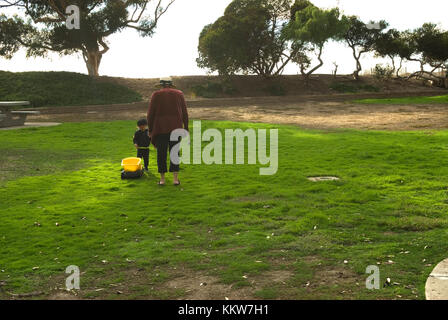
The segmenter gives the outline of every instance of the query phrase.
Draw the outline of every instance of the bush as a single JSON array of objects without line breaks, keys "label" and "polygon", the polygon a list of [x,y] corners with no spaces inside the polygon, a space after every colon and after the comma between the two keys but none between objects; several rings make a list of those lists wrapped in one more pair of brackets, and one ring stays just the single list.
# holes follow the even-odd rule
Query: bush
[{"label": "bush", "polygon": [[218,96],[226,94],[230,95],[233,94],[237,91],[229,81],[215,82],[209,81],[205,84],[198,85],[191,87],[191,90],[195,95],[206,98],[215,98]]},{"label": "bush", "polygon": [[361,91],[372,92],[377,92],[381,90],[377,87],[367,84],[352,84],[337,82],[330,84],[330,88],[340,93],[356,93]]},{"label": "bush", "polygon": [[373,72],[374,77],[378,80],[381,81],[383,81],[391,79],[394,72],[393,68],[388,65],[384,66],[380,64],[377,64],[374,69]]},{"label": "bush", "polygon": [[267,85],[264,89],[265,92],[272,96],[282,96],[286,95],[287,91],[283,84],[277,83],[272,83],[274,84]]}]

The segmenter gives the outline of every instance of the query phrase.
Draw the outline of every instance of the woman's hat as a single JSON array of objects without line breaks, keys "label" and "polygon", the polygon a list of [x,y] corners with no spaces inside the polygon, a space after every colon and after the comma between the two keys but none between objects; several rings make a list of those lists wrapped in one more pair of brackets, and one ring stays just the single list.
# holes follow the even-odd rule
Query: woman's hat
[{"label": "woman's hat", "polygon": [[164,86],[168,86],[167,85],[173,88],[176,87],[173,85],[173,81],[171,77],[162,77],[164,78],[160,78],[160,81],[158,85],[156,85],[156,88],[160,88]]}]

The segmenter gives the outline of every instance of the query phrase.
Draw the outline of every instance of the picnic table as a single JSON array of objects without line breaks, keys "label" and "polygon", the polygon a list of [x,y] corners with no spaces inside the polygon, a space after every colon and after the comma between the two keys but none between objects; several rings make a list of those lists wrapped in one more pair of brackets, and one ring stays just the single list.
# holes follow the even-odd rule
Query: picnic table
[{"label": "picnic table", "polygon": [[23,111],[11,109],[15,107],[26,106],[30,105],[30,101],[8,101],[6,102],[0,102],[0,128],[5,127],[21,126],[25,124],[26,119],[28,115],[33,114],[40,114],[40,111]]}]

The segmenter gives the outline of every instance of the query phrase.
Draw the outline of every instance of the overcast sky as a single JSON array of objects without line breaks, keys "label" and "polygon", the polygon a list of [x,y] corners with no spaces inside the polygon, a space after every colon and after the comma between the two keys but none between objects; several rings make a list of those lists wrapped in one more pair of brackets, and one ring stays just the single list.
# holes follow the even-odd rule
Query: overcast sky
[{"label": "overcast sky", "polygon": [[[155,35],[151,38],[141,38],[134,30],[127,30],[109,37],[110,51],[104,55],[100,69],[100,75],[138,78],[153,78],[165,76],[199,75],[207,73],[196,66],[198,39],[200,32],[205,25],[213,22],[220,17],[231,0],[177,0],[161,19]],[[345,14],[350,14],[358,15],[363,21],[384,19],[390,23],[391,27],[401,30],[419,27],[425,22],[439,23],[443,28],[448,29],[448,0],[386,0],[311,0],[315,5],[325,8],[339,6]],[[21,49],[12,60],[0,59],[0,70],[15,71],[69,71],[86,73],[86,67],[81,56],[77,55],[61,57],[56,54],[52,54],[50,59],[34,58],[26,59],[25,52]],[[325,48],[323,57],[325,64],[317,73],[330,73],[333,68],[333,61],[337,61],[339,68],[339,73],[351,73],[356,66],[350,50],[343,44],[328,43]],[[375,59],[368,55],[363,60],[364,69],[372,68],[376,63],[388,61]],[[298,74],[297,65],[289,65],[285,74]],[[407,66],[409,71],[417,67],[411,64]],[[10,10],[5,13],[15,13]]]}]

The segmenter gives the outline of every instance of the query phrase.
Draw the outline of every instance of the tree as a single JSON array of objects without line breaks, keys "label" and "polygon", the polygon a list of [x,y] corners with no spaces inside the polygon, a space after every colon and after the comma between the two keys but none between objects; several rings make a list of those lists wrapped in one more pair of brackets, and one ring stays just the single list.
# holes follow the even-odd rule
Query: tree
[{"label": "tree", "polygon": [[[410,35],[409,40],[415,49],[414,56],[409,59],[411,61],[416,61],[420,63],[420,70],[410,75],[408,78],[413,78],[413,77],[437,82],[441,86],[448,87],[448,77],[447,73],[448,65],[448,32],[440,29],[437,25],[430,23],[425,23],[423,26],[413,31]],[[436,72],[438,69],[443,70],[446,75],[437,75]],[[430,66],[431,70],[425,70],[426,65]]]},{"label": "tree", "polygon": [[[404,60],[409,60],[414,53],[416,49],[411,40],[410,42],[410,33],[406,31],[402,32],[395,29],[390,29],[388,32],[380,34],[376,40],[374,46],[374,50],[376,51],[376,55],[382,57],[388,57],[391,59],[393,72],[397,73],[396,74],[397,78],[401,78],[400,77],[399,73],[402,67]],[[400,61],[398,68],[396,66],[395,59],[399,57]]]},{"label": "tree", "polygon": [[231,75],[239,72],[255,74],[268,77],[281,74],[286,66],[294,58],[294,51],[289,47],[288,40],[281,37],[282,30],[290,18],[291,5],[289,0],[233,0],[226,9],[224,15],[212,24],[205,26],[200,35],[198,48],[199,54],[197,61],[199,67],[208,69],[212,72],[216,71],[222,75]]},{"label": "tree", "polygon": [[[387,24],[385,21],[375,22],[370,22],[369,25],[365,24],[355,16],[345,16],[341,19],[347,28],[344,36],[345,40],[348,45],[352,50],[354,58],[356,62],[356,69],[353,74],[354,78],[359,81],[359,74],[362,69],[361,63],[360,61],[363,54],[372,51],[376,42],[376,40],[385,28],[387,28]],[[376,26],[378,27],[371,27]]]},{"label": "tree", "polygon": [[[17,32],[10,34],[9,42],[27,48],[27,56],[45,56],[50,51],[58,52],[62,55],[69,55],[77,52],[81,52],[90,76],[99,76],[99,67],[103,56],[109,49],[107,37],[128,28],[136,29],[141,36],[152,36],[162,15],[168,10],[175,0],[168,0],[166,7],[161,3],[165,0],[108,0],[104,1],[92,0],[44,0],[0,0],[0,6],[7,6],[22,9],[29,19],[26,23],[17,16],[12,17],[5,21],[0,21],[0,29],[4,29],[6,25],[14,29],[13,24],[16,28],[27,32]],[[67,29],[66,22],[72,13],[67,11],[68,5],[76,5],[80,11],[80,29]],[[144,16],[153,3],[154,11],[152,17]]]},{"label": "tree", "polygon": [[[284,30],[284,34],[287,39],[291,40],[296,48],[301,48],[300,53],[296,55],[293,61],[299,64],[302,75],[308,80],[310,76],[324,64],[322,57],[323,50],[325,43],[331,39],[341,41],[345,32],[346,25],[342,23],[338,16],[340,16],[339,9],[324,10],[314,6],[309,6],[296,12],[295,17]],[[311,61],[309,57],[310,52],[315,52],[319,63],[310,69]]]}]

